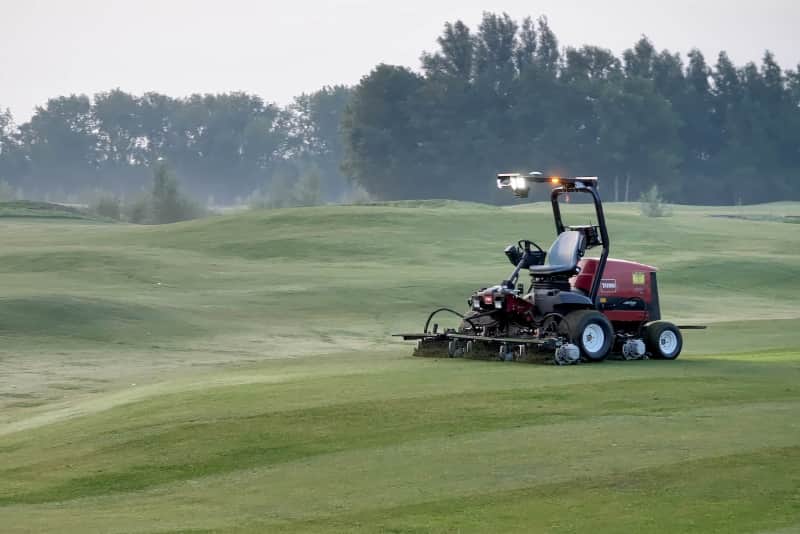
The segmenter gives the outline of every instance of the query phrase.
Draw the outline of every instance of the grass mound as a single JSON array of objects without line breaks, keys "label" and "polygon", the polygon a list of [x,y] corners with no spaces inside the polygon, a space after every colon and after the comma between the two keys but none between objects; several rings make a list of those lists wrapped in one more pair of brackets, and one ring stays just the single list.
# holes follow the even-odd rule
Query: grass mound
[{"label": "grass mound", "polygon": [[[12,532],[291,531],[362,531],[743,532],[792,530],[800,525],[797,503],[800,391],[796,379],[800,370],[800,236],[794,226],[768,217],[758,220],[711,217],[731,209],[673,206],[673,216],[655,221],[639,216],[637,204],[607,204],[612,255],[658,266],[662,314],[678,322],[710,324],[710,330],[685,332],[685,351],[678,361],[611,362],[565,368],[409,357],[413,347],[392,341],[391,332],[416,330],[433,307],[462,308],[469,291],[501,280],[512,270],[501,252],[508,243],[531,237],[547,248],[555,235],[546,202],[510,208],[437,201],[259,211],[154,227],[102,224],[86,220],[5,218],[0,236],[0,336],[0,530]],[[796,204],[743,207],[743,214],[798,215]],[[591,223],[590,206],[575,204],[563,209],[568,223]]]},{"label": "grass mound", "polygon": [[5,218],[33,218],[56,219],[99,220],[97,217],[92,215],[81,209],[71,206],[64,205],[45,202],[20,200],[21,201],[0,202],[0,217]]},{"label": "grass mound", "polygon": [[186,335],[191,331],[191,327],[164,309],[104,299],[56,295],[46,295],[21,298],[0,298],[0,335],[22,337],[56,337],[115,343],[133,342],[145,340],[173,339],[181,334]]}]

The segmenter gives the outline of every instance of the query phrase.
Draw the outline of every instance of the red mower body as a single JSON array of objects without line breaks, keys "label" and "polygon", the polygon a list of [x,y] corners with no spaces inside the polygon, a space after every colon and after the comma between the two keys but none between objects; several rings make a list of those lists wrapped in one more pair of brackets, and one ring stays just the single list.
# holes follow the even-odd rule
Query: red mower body
[{"label": "red mower body", "polygon": [[[617,259],[608,259],[605,268],[598,293],[600,311],[618,326],[637,326],[643,323],[660,319],[660,309],[656,276],[657,268],[648,265]],[[600,261],[595,258],[584,258],[579,263],[580,273],[570,278],[571,287],[589,294]]]}]

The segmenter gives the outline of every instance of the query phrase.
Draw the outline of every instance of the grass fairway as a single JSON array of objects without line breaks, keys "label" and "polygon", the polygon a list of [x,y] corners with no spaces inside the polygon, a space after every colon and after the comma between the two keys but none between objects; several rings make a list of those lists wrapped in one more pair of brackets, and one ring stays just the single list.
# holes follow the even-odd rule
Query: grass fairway
[{"label": "grass fairway", "polygon": [[[391,332],[419,330],[428,310],[442,304],[460,309],[472,289],[501,280],[510,269],[501,252],[507,243],[527,236],[547,246],[554,236],[548,205],[537,204],[508,208],[446,202],[411,202],[377,206],[333,207],[252,212],[160,227],[140,227],[78,219],[5,216],[0,224],[0,532],[429,532],[792,532],[800,530],[800,234],[792,220],[800,214],[800,204],[721,208],[676,207],[669,219],[642,219],[636,205],[607,205],[613,256],[658,265],[664,318],[710,324],[708,332],[686,332],[684,353],[678,361],[613,362],[567,367],[410,358],[411,346],[390,339]],[[587,222],[589,211],[573,205],[578,222]]]}]

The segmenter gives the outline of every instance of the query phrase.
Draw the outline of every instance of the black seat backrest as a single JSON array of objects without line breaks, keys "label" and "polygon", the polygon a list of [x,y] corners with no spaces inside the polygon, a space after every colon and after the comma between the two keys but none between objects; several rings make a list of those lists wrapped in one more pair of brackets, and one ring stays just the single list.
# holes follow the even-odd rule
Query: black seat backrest
[{"label": "black seat backrest", "polygon": [[584,250],[584,237],[582,233],[577,231],[563,231],[556,239],[551,246],[547,255],[547,263],[553,266],[558,266],[566,270],[571,270],[575,268]]},{"label": "black seat backrest", "polygon": [[585,239],[583,234],[578,231],[571,230],[562,232],[553,243],[547,254],[547,261],[545,265],[531,266],[529,269],[532,275],[537,276],[558,276],[571,275],[576,272],[577,265],[585,249]]},{"label": "black seat backrest", "polygon": [[567,265],[574,268],[578,263],[583,243],[583,234],[572,230],[568,230],[565,232],[561,232],[550,247],[550,251],[547,253],[548,263],[552,265]]}]

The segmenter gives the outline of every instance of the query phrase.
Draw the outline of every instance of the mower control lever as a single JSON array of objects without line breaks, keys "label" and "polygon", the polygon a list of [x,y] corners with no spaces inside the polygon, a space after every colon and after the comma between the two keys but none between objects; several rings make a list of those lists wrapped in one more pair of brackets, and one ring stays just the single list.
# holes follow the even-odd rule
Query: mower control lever
[{"label": "mower control lever", "polygon": [[[503,251],[509,260],[515,267],[514,271],[508,279],[503,281],[503,286],[512,289],[515,287],[521,270],[529,268],[534,265],[542,265],[547,254],[535,242],[528,240],[519,240],[516,246],[511,244]],[[531,250],[533,246],[537,250]]]}]

